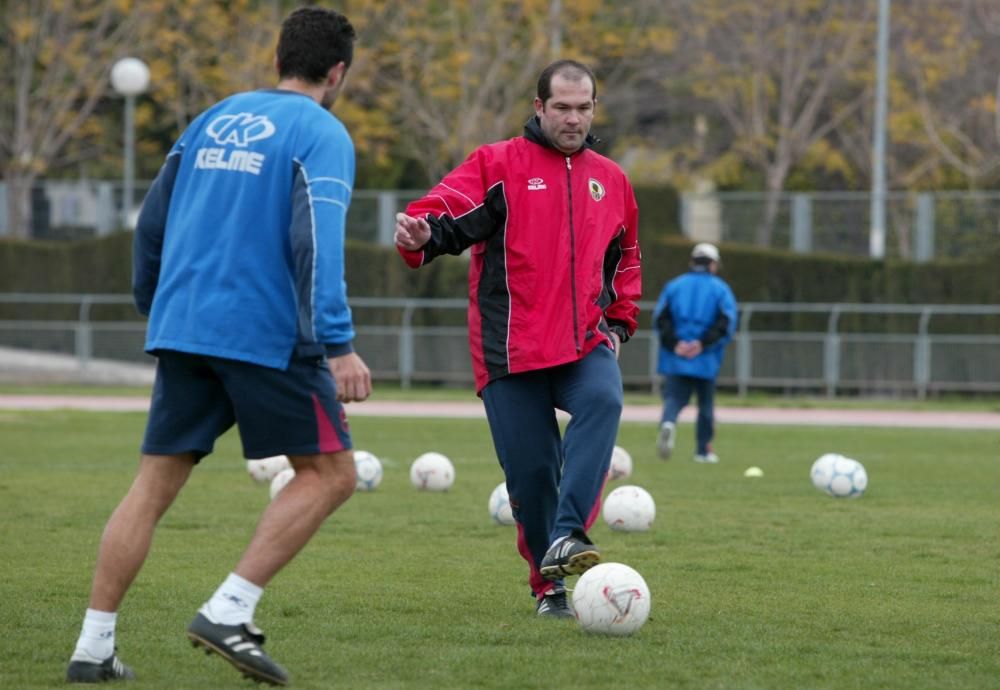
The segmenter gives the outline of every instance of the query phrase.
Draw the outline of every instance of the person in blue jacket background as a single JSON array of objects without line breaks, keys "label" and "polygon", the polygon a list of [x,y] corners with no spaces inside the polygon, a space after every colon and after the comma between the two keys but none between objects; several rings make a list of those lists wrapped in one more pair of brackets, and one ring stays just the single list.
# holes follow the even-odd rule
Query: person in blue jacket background
[{"label": "person in blue jacket background", "polygon": [[718,248],[709,243],[699,243],[692,250],[688,271],[665,284],[657,301],[653,317],[660,344],[658,370],[663,377],[662,393],[663,405],[657,448],[659,456],[667,460],[672,453],[676,437],[676,424],[679,413],[688,403],[693,392],[697,395],[698,407],[695,462],[716,463],[720,460],[710,445],[714,437],[714,391],[726,346],[732,338],[737,324],[737,302],[729,285],[717,275],[721,261]]},{"label": "person in blue jacket background", "polygon": [[135,677],[116,652],[115,630],[119,606],[149,553],[156,525],[220,435],[236,423],[247,459],[287,455],[296,474],[262,513],[254,534],[234,569],[198,611],[186,632],[192,643],[222,656],[243,674],[259,682],[287,685],[289,674],[263,651],[264,636],[254,624],[254,611],[266,585],[309,541],[327,517],[350,497],[356,484],[352,445],[343,403],[365,400],[371,392],[371,372],[353,348],[354,331],[344,277],[344,233],[355,173],[354,145],[345,127],[330,111],[352,61],[355,30],[346,17],[330,10],[307,6],[291,13],[282,24],[274,61],[278,76],[276,88],[240,93],[224,99],[199,115],[176,141],[144,201],[134,236],[133,290],[137,311],[149,316],[145,350],[157,358],[156,376],[137,477],[106,525],[99,548],[88,609],[66,676],[70,683],[96,683]]}]

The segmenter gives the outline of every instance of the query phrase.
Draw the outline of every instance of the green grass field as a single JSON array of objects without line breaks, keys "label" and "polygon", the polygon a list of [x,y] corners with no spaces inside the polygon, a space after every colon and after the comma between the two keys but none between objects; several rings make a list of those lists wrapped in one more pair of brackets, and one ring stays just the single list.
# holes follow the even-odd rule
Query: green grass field
[{"label": "green grass field", "polygon": [[[537,620],[526,583],[527,568],[516,553],[514,529],[490,523],[486,508],[489,492],[502,479],[483,420],[392,420],[356,417],[351,420],[356,443],[382,457],[386,474],[378,491],[356,496],[329,520],[304,553],[271,584],[257,610],[257,622],[269,635],[268,649],[288,669],[297,688],[545,688],[956,688],[1000,688],[1000,435],[994,432],[724,426],[716,444],[723,463],[708,467],[690,462],[693,428],[681,424],[676,458],[667,464],[655,458],[651,427],[624,425],[618,442],[632,453],[637,468],[629,482],[645,487],[657,501],[657,518],[650,533],[617,534],[600,522],[590,533],[609,561],[625,562],[643,574],[652,592],[653,610],[646,627],[630,638],[584,636],[573,621]],[[0,413],[0,532],[3,548],[0,608],[5,654],[0,670],[1,688],[58,687],[82,621],[100,529],[132,478],[144,414],[8,411]],[[122,658],[137,670],[136,688],[253,688],[225,663],[192,650],[182,632],[196,610],[234,565],[267,499],[267,488],[248,479],[234,433],[222,439],[160,526],[151,555],[119,615],[118,642]],[[870,488],[861,500],[837,500],[818,493],[807,478],[813,459],[830,449],[858,458],[869,470]],[[446,453],[456,465],[457,483],[445,494],[418,493],[408,485],[409,461],[427,449]],[[752,464],[764,469],[763,479],[745,479],[741,472]]]}]

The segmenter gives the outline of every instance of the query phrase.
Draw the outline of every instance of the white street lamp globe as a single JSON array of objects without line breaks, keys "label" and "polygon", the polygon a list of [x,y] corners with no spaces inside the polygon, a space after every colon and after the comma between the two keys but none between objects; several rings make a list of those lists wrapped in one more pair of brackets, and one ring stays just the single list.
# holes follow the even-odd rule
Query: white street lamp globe
[{"label": "white street lamp globe", "polygon": [[145,92],[149,84],[150,78],[149,68],[142,60],[132,57],[127,57],[119,60],[113,65],[110,77],[113,88],[119,93],[125,95],[137,95]]}]

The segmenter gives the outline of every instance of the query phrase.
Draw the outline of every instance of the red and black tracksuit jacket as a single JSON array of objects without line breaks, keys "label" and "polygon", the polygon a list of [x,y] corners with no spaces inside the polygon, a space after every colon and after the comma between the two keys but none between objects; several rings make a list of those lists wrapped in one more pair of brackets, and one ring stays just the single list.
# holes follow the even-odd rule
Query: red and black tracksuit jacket
[{"label": "red and black tracksuit jacket", "polygon": [[550,146],[535,117],[527,123],[523,136],[477,148],[425,196],[407,206],[406,214],[427,219],[433,235],[421,251],[398,250],[413,269],[443,254],[459,254],[471,246],[469,281],[469,339],[477,390],[505,375],[555,366],[581,359],[601,343],[614,346],[609,334],[614,329],[624,343],[635,331],[641,286],[640,257],[637,234],[638,211],[631,185],[618,164],[586,147],[568,156]]}]

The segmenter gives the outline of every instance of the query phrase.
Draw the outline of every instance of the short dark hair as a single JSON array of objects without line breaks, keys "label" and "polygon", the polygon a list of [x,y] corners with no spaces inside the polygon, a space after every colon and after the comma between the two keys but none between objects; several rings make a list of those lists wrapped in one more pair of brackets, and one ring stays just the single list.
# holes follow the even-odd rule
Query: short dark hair
[{"label": "short dark hair", "polygon": [[585,65],[574,60],[564,59],[552,63],[545,68],[539,76],[537,87],[537,96],[544,104],[552,95],[551,83],[554,76],[559,75],[573,81],[581,80],[586,77],[590,80],[592,87],[592,100],[596,101],[597,89],[596,79],[592,70]]},{"label": "short dark hair", "polygon": [[276,51],[279,78],[299,78],[311,83],[322,82],[331,68],[343,61],[349,68],[353,57],[353,46],[356,36],[354,28],[346,17],[334,11],[316,7],[303,7],[293,12],[283,21]]}]

